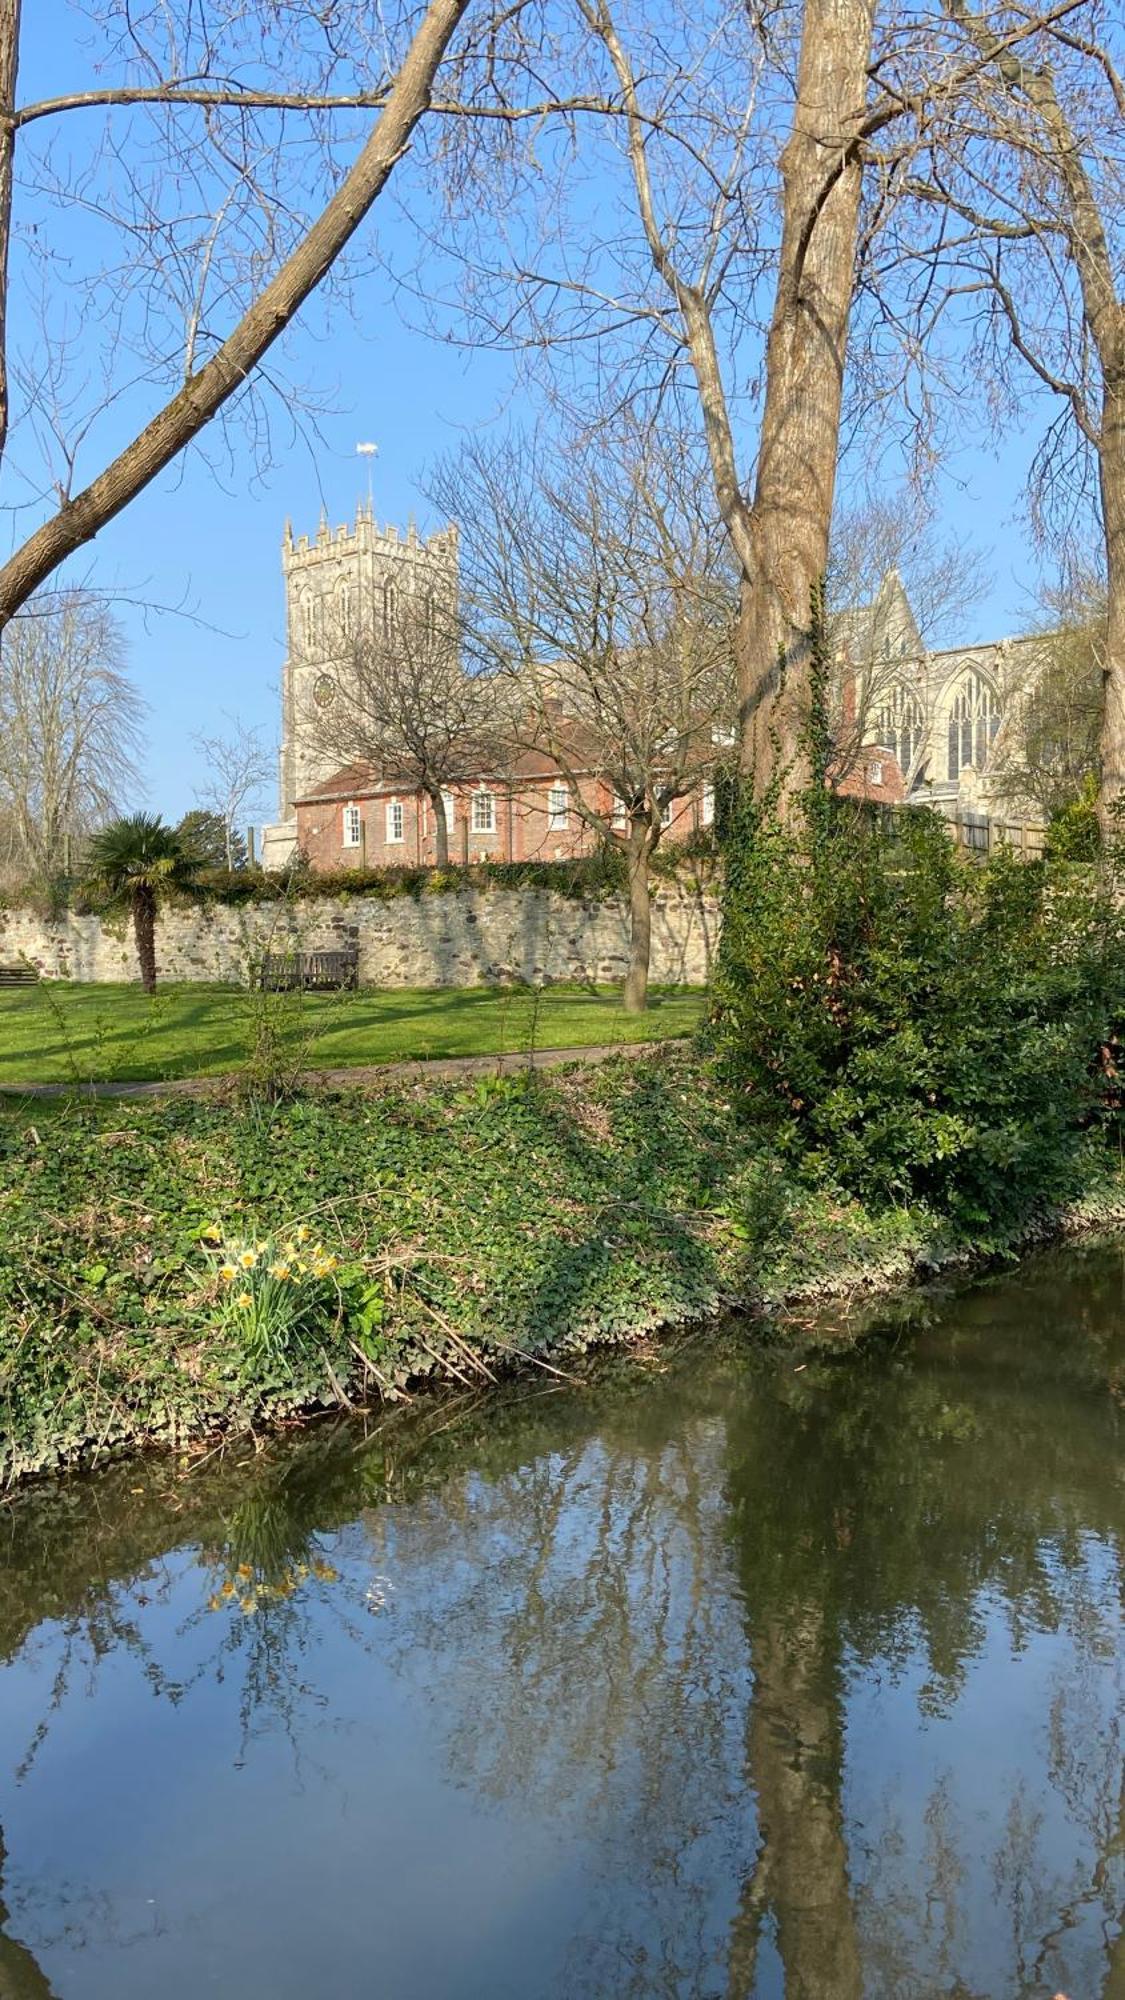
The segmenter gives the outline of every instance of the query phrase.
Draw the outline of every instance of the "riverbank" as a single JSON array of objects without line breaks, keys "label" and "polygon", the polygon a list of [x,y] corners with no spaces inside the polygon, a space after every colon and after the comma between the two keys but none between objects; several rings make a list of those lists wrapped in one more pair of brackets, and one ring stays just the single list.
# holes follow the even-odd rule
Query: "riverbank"
[{"label": "riverbank", "polygon": [[566,1367],[566,1355],[709,1317],[731,1307],[902,1286],[917,1272],[1004,1252],[1062,1229],[1125,1221],[1125,1184],[1093,1142],[1077,1148],[1066,1197],[1005,1235],[957,1236],[920,1208],[869,1212],[853,1200],[804,1185],[733,1106],[693,1051],[671,1048],[592,1069],[386,1085],[372,1092],[318,1092],[272,1108],[193,1100],[7,1105],[0,1114],[0,1482],[154,1443],[192,1448],[323,1407],[369,1405],[443,1379],[479,1387],[517,1366]]}]

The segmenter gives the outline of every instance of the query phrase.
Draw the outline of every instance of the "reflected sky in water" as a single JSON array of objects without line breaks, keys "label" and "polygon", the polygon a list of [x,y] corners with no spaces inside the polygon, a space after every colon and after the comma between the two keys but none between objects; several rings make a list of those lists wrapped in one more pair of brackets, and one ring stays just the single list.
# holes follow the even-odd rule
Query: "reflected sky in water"
[{"label": "reflected sky in water", "polygon": [[1120,1248],[1057,1252],[968,1293],[914,1304],[903,1323],[875,1325],[857,1353],[763,1351],[751,1331],[701,1337],[665,1354],[602,1365],[576,1389],[538,1382],[504,1398],[410,1414],[378,1431],[325,1428],[241,1462],[133,1465],[26,1496],[0,1514],[0,2000],[373,1995],[392,2000],[593,2000],[593,1996],[1051,1996],[1125,1996],[1122,1584],[1125,1266]]}]

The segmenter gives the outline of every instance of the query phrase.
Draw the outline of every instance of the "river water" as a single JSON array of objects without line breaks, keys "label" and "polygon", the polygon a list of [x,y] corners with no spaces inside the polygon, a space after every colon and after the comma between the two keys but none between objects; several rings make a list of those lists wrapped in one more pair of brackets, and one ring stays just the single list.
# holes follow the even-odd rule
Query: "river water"
[{"label": "river water", "polygon": [[251,1457],[134,1464],[30,1493],[0,1512],[0,1995],[3,2000],[185,2000],[202,1995],[340,2000],[593,2000],[593,1996],[856,1996],[1125,1996],[1125,1790],[1122,1783],[1125,1367],[1125,1249],[1054,1252],[976,1288],[922,1300],[874,1325],[857,1349],[797,1352],[740,1328],[599,1366],[575,1388],[543,1376],[500,1398],[417,1409],[373,1432],[324,1426]]}]

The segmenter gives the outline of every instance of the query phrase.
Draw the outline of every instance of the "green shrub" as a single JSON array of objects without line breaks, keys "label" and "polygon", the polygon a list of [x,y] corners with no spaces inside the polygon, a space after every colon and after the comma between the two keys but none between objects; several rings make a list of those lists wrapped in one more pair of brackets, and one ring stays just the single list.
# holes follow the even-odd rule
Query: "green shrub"
[{"label": "green shrub", "polygon": [[[608,842],[593,854],[562,861],[483,862],[465,867],[453,864],[444,869],[404,866],[313,872],[306,867],[273,874],[257,869],[200,871],[193,884],[193,900],[242,906],[326,897],[392,900],[402,896],[461,893],[466,890],[538,888],[577,900],[597,900],[624,892],[627,880],[622,848]],[[60,881],[49,885],[31,884],[0,890],[0,908],[32,908],[46,916],[59,916],[69,909],[79,914],[100,913],[109,907],[109,898],[92,883],[71,884]],[[693,862],[704,858],[709,844],[706,837],[698,854],[685,842],[682,858]],[[681,856],[672,848],[664,872],[672,872]]]},{"label": "green shrub", "polygon": [[1097,858],[1100,846],[1100,832],[1097,813],[1097,782],[1091,775],[1085,782],[1079,795],[1052,813],[1047,827],[1046,844],[1048,856],[1059,861],[1092,862]]},{"label": "green shrub", "polygon": [[985,865],[958,855],[939,816],[923,808],[897,816],[892,832],[864,808],[822,799],[788,832],[745,801],[732,813],[727,843],[726,894],[712,1033],[724,1070],[754,1119],[767,1121],[778,1151],[809,1181],[840,1186],[870,1201],[920,1201],[978,1235],[1033,1206],[1065,1198],[1081,1178],[1082,1158],[1118,1120],[1113,1054],[1125,1009],[1125,927],[1112,897],[1099,891],[1090,872],[1048,863],[1023,864],[1003,852]]}]

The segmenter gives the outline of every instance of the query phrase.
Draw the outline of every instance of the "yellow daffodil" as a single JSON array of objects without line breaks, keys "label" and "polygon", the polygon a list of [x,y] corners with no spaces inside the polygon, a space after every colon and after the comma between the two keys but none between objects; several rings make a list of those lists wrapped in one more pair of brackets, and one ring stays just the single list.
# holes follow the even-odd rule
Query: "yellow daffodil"
[{"label": "yellow daffodil", "polygon": [[249,1309],[253,1303],[253,1296],[250,1292],[244,1291],[238,1295],[236,1303],[240,1309]]},{"label": "yellow daffodil", "polygon": [[255,1247],[258,1255],[265,1255],[269,1247],[268,1241],[258,1241]]},{"label": "yellow daffodil", "polygon": [[212,1223],[205,1226],[200,1233],[201,1240],[207,1242],[219,1242],[222,1238],[222,1232],[220,1226],[216,1223]]},{"label": "yellow daffodil", "polygon": [[252,1269],[256,1261],[256,1256],[254,1251],[247,1249],[241,1255],[238,1261],[244,1269]]},{"label": "yellow daffodil", "polygon": [[297,1228],[297,1241],[303,1244],[309,1239],[310,1232],[307,1226],[303,1224]]},{"label": "yellow daffodil", "polygon": [[270,1275],[275,1278],[282,1281],[286,1280],[290,1275],[290,1264],[282,1262],[274,1265],[270,1267]]},{"label": "yellow daffodil", "polygon": [[237,1274],[235,1265],[227,1263],[220,1267],[220,1276],[225,1282],[229,1283],[233,1281]]}]

